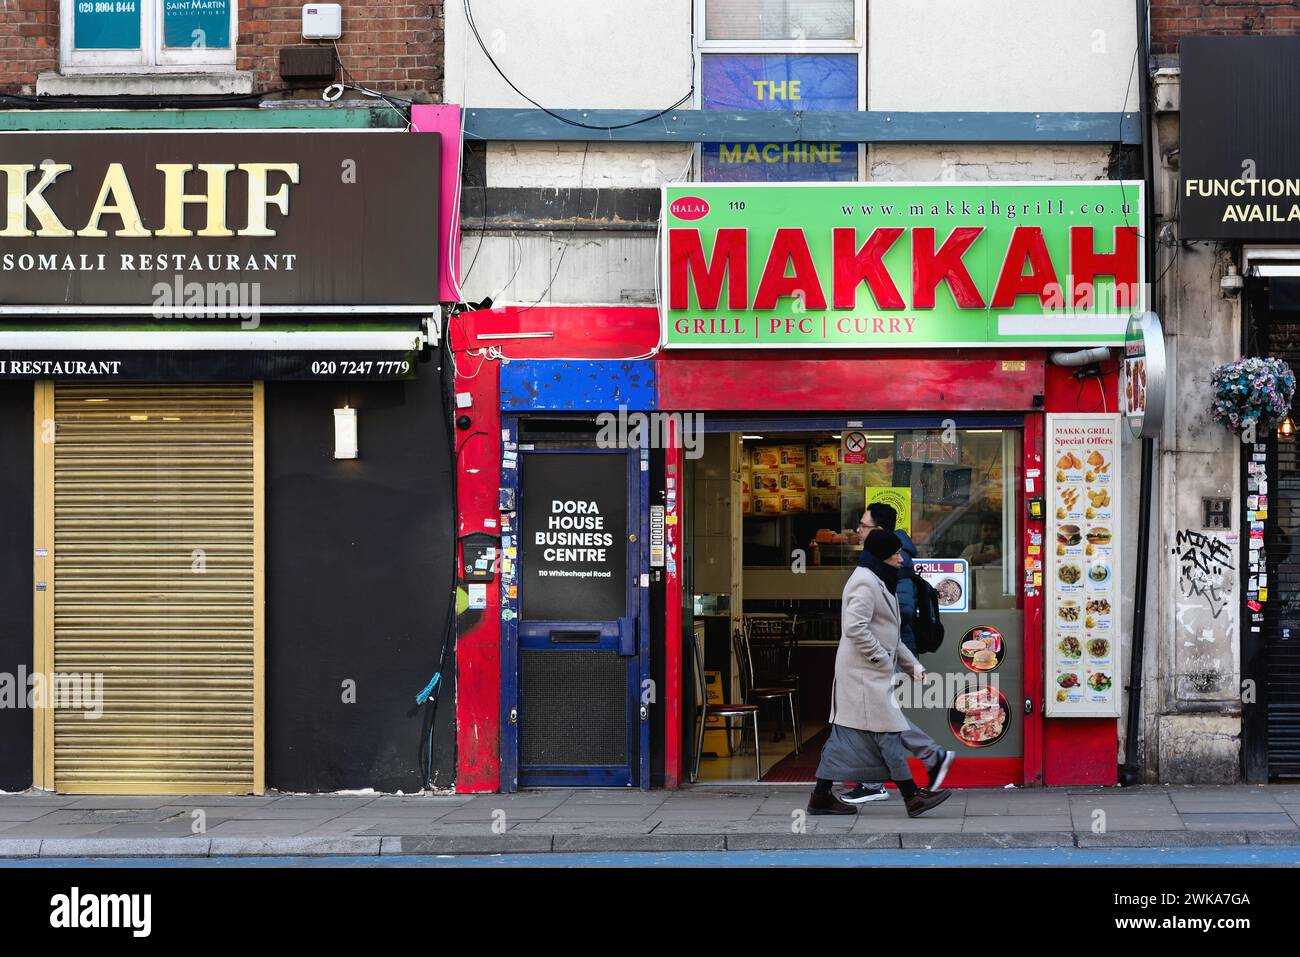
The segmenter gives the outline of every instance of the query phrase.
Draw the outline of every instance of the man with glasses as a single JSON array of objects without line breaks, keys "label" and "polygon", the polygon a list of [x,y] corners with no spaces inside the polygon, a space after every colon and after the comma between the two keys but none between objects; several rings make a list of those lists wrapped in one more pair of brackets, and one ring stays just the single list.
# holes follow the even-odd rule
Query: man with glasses
[{"label": "man with glasses", "polygon": [[[897,587],[901,639],[911,653],[916,654],[916,643],[911,624],[916,610],[916,592],[911,580],[918,551],[907,533],[897,528],[897,512],[892,506],[876,501],[862,515],[855,530],[858,545],[862,545],[872,530],[878,528],[893,532],[902,544],[902,562]],[[940,788],[955,759],[955,752],[942,748],[908,717],[908,730],[902,732],[902,743],[905,749],[925,764],[929,777],[928,790],[935,791]],[[889,793],[880,783],[859,783],[839,797],[847,803],[858,804],[888,799]]]}]

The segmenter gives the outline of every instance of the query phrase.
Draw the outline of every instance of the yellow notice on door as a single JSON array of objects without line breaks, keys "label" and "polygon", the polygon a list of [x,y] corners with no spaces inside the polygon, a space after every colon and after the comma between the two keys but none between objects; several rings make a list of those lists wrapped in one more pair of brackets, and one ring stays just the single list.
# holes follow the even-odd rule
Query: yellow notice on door
[{"label": "yellow notice on door", "polygon": [[873,503],[878,502],[888,505],[895,509],[897,516],[896,528],[909,534],[911,533],[911,487],[894,487],[866,487],[865,492],[865,505],[869,506]]}]

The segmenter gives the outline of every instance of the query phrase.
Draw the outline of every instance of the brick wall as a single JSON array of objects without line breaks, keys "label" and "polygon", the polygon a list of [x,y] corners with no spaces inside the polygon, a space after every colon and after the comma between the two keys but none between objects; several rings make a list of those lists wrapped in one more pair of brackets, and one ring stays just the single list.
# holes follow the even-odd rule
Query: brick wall
[{"label": "brick wall", "polygon": [[58,69],[58,36],[57,32],[58,0],[9,0],[0,7],[0,92],[17,93],[34,93],[37,73]]},{"label": "brick wall", "polygon": [[[356,84],[387,92],[423,95],[419,98],[436,102],[441,99],[443,70],[441,53],[444,29],[443,1],[418,3],[381,0],[355,0],[343,3],[343,37],[339,42],[340,57]],[[5,0],[0,3],[0,93],[34,94],[37,74],[59,69],[59,0]],[[301,3],[282,0],[239,0],[238,70],[253,71],[256,92],[283,87],[278,72],[279,49],[283,46],[301,44]]]},{"label": "brick wall", "polygon": [[[436,100],[441,96],[443,70],[441,52],[444,26],[443,3],[377,2],[373,0],[356,0],[343,4],[343,37],[338,43],[341,60],[355,84],[386,92],[428,93]],[[255,90],[273,89],[282,86],[278,73],[278,50],[283,46],[305,43],[301,37],[301,4],[280,0],[241,0],[238,68],[255,72]]]},{"label": "brick wall", "polygon": [[1177,53],[1179,39],[1184,36],[1213,35],[1300,35],[1300,3],[1295,0],[1212,0],[1208,2],[1190,3],[1179,0],[1151,0],[1151,24],[1153,53]]}]

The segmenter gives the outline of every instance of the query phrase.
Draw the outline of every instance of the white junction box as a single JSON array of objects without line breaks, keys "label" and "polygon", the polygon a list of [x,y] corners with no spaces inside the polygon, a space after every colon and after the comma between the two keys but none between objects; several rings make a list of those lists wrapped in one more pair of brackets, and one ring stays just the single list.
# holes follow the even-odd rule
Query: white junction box
[{"label": "white junction box", "polygon": [[341,4],[333,3],[314,3],[303,6],[302,35],[304,39],[337,39],[341,37],[341,29],[342,11]]}]

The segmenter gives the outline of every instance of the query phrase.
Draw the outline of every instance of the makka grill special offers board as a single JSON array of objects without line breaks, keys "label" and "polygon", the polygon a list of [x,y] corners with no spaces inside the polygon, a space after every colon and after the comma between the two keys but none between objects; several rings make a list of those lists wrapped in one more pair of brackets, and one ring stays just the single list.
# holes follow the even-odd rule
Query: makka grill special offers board
[{"label": "makka grill special offers board", "polygon": [[1096,414],[1047,415],[1047,527],[1045,583],[1046,655],[1046,712],[1049,717],[1118,717],[1120,713],[1120,608],[1119,565],[1121,530],[1120,415]]}]

